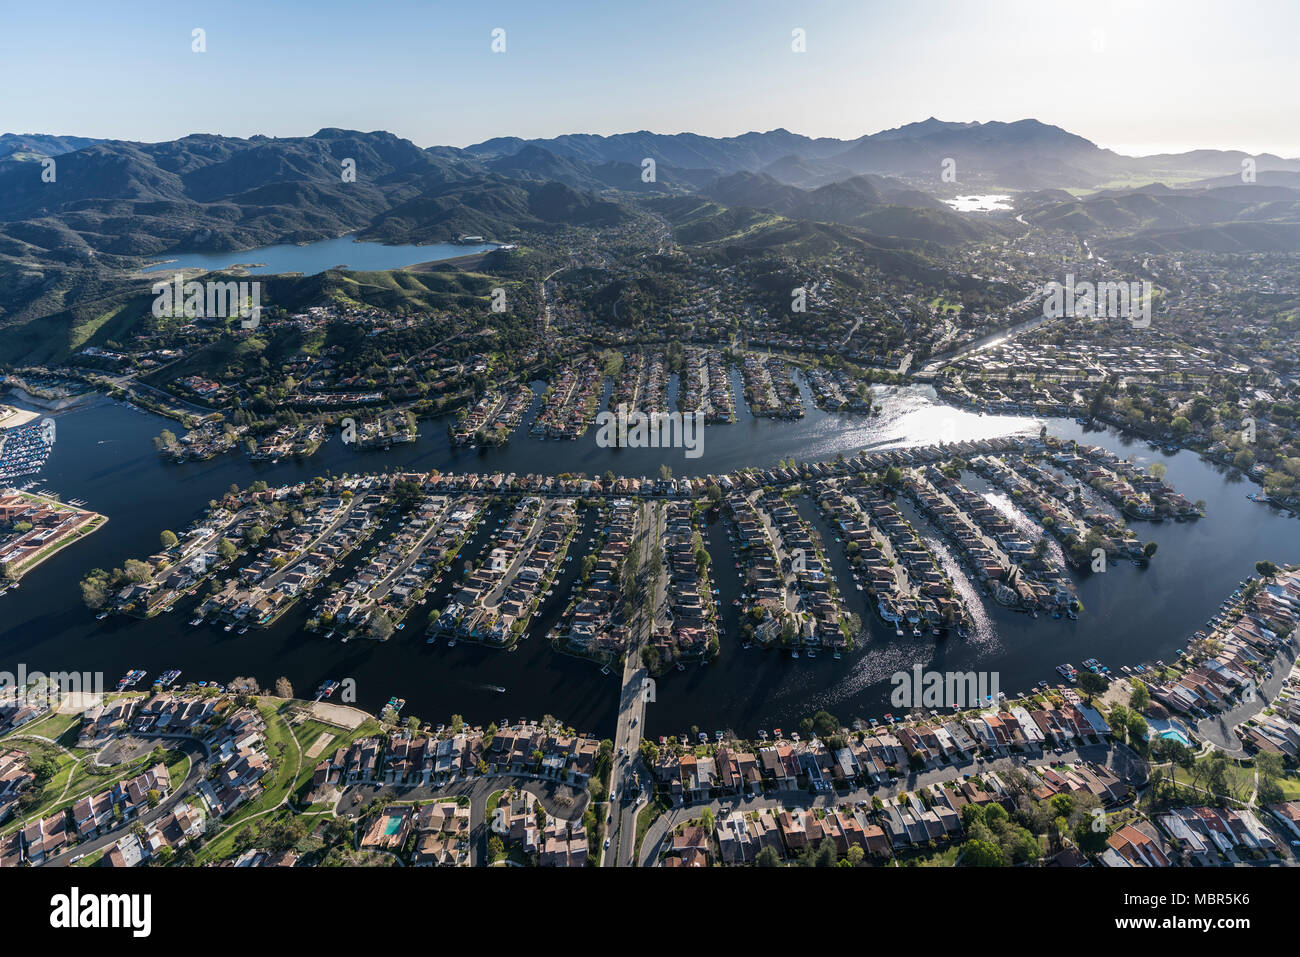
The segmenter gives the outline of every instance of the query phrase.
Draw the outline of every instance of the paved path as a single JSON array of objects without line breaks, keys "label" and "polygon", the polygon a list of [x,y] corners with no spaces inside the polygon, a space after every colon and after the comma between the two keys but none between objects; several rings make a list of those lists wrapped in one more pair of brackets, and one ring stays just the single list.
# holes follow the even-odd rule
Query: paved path
[{"label": "paved path", "polygon": [[1232,757],[1243,758],[1247,756],[1246,750],[1234,732],[1237,727],[1264,710],[1279,694],[1296,660],[1296,639],[1292,636],[1287,647],[1275,658],[1270,666],[1274,677],[1265,680],[1257,690],[1253,701],[1241,703],[1229,710],[1212,715],[1200,721],[1196,729],[1197,735],[1209,741]]}]

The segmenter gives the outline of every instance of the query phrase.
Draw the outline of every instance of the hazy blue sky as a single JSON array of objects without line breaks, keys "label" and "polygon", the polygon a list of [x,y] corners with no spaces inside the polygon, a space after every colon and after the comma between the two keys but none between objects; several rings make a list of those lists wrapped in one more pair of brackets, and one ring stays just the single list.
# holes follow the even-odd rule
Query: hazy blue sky
[{"label": "hazy blue sky", "polygon": [[[781,127],[800,133],[850,138],[926,118],[966,121],[1039,118],[1126,154],[1216,146],[1300,157],[1300,94],[1295,47],[1300,32],[1300,2],[1072,2],[1052,0],[904,0],[847,2],[554,0],[511,2],[236,0],[208,3],[71,0],[55,5],[7,1],[0,5],[0,53],[6,89],[0,99],[0,132],[44,132],[155,141],[191,133],[306,135],[324,126],[390,130],[419,144],[463,146],[495,135],[548,136],[569,132],[688,131],[721,136]],[[490,33],[497,26],[506,30],[506,53],[493,54]],[[191,53],[191,30],[206,29],[207,53]],[[806,30],[806,53],[791,50],[793,29]]]}]

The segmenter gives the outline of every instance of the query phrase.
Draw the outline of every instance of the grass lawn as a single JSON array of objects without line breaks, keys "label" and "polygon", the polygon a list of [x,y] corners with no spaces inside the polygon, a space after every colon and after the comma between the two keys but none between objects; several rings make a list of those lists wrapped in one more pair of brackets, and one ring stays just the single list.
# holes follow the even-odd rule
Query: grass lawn
[{"label": "grass lawn", "polygon": [[[290,727],[301,747],[303,756],[302,765],[294,779],[291,789],[300,804],[304,801],[317,765],[322,759],[332,756],[339,747],[348,747],[356,740],[379,733],[380,727],[377,721],[369,718],[352,731],[310,718]],[[308,758],[307,754],[322,733],[333,736],[318,756]],[[290,744],[290,752],[295,754]]]},{"label": "grass lawn", "polygon": [[[220,837],[205,843],[196,855],[195,862],[197,866],[226,859],[234,855],[236,840],[245,827],[239,826],[225,831]],[[293,813],[286,808],[281,808],[245,825],[256,832],[258,824],[267,825],[273,822],[294,817]]]},{"label": "grass lawn", "polygon": [[[272,774],[262,779],[265,783],[261,793],[235,810],[223,823],[227,828],[279,805],[290,792],[300,772],[298,748],[285,716],[281,712],[282,702],[259,698],[257,707],[266,726],[267,752],[275,766]],[[304,759],[303,764],[309,763]]]},{"label": "grass lawn", "polygon": [[183,752],[178,752],[178,758],[165,763],[171,784],[172,790],[178,789],[189,774],[192,762],[190,756]]},{"label": "grass lawn", "polygon": [[960,845],[954,844],[945,848],[934,851],[923,851],[912,854],[901,854],[897,856],[900,866],[934,867],[954,867],[960,851]]},{"label": "grass lawn", "polygon": [[27,734],[49,738],[66,747],[70,747],[75,744],[76,738],[75,734],[70,735],[70,740],[63,740],[70,732],[79,727],[82,719],[81,714],[63,714],[55,712],[51,713],[18,729],[17,734]]},{"label": "grass lawn", "polygon": [[654,800],[649,801],[638,813],[636,820],[636,828],[634,850],[634,864],[640,863],[642,845],[645,835],[654,820],[670,808],[667,799],[658,795]]},{"label": "grass lawn", "polygon": [[[21,827],[24,821],[46,816],[61,808],[71,807],[84,797],[101,793],[120,781],[135,776],[153,765],[151,752],[101,773],[91,773],[95,766],[90,763],[90,752],[75,752],[84,759],[80,763],[63,752],[42,742],[18,739],[2,741],[3,746],[23,750],[34,760],[51,755],[61,768],[42,789],[41,803],[24,815],[11,819],[0,833],[7,833]],[[179,758],[167,764],[174,788],[179,786],[190,769],[189,755],[181,754]]]},{"label": "grass lawn", "polygon": [[[1243,801],[1249,798],[1254,788],[1254,766],[1240,766],[1236,764],[1229,764],[1227,771],[1228,782],[1231,796]],[[1277,781],[1283,792],[1284,800],[1290,801],[1300,799],[1300,778],[1294,771]],[[1191,776],[1181,768],[1175,768],[1175,781],[1180,785],[1190,788],[1192,784]],[[1203,799],[1210,796],[1200,791],[1194,793]],[[1205,788],[1205,782],[1203,778],[1197,783],[1200,788]]]}]

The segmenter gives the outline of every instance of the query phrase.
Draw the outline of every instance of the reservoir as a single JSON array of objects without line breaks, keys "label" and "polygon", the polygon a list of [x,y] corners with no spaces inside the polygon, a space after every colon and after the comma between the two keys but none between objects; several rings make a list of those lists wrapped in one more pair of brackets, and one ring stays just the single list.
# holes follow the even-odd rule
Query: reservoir
[{"label": "reservoir", "polygon": [[259,264],[246,269],[250,275],[268,275],[288,273],[314,274],[340,266],[355,271],[367,271],[397,269],[421,263],[481,253],[496,248],[496,244],[486,243],[471,244],[445,243],[422,245],[390,245],[356,241],[351,234],[339,238],[322,240],[302,245],[282,244],[231,252],[186,252],[166,254],[168,261],[149,265],[141,271],[147,273],[186,268],[200,268],[206,270],[223,270],[237,264]]},{"label": "reservoir", "polygon": [[[443,421],[421,421],[419,441],[384,452],[357,452],[333,437],[309,460],[253,463],[239,453],[179,466],[159,459],[150,440],[173,422],[103,398],[55,414],[58,440],[38,479],[48,488],[110,517],[106,527],[50,558],[0,599],[0,671],[102,671],[109,687],[128,669],[183,669],[183,682],[253,676],[266,688],[283,674],[305,698],[325,679],[355,679],[359,706],[377,711],[391,695],[408,699],[406,712],[437,724],[457,712],[473,723],[555,715],[576,728],[612,735],[619,677],[552,650],[543,635],[563,609],[576,567],[598,533],[596,511],[581,512],[574,556],[514,654],[467,643],[426,645],[424,631],[429,611],[443,606],[451,575],[387,642],[327,640],[303,629],[310,605],[301,602],[268,630],[239,634],[188,625],[196,597],[147,622],[115,617],[100,622],[81,604],[78,581],[90,567],[110,569],[157,552],[159,531],[184,529],[229,485],[295,483],[318,475],[399,470],[655,475],[666,464],[679,476],[723,473],[747,465],[768,467],[783,459],[833,459],[838,453],[1014,434],[1037,434],[1044,421],[1030,417],[982,415],[943,404],[927,386],[875,387],[880,414],[870,417],[822,413],[805,394],[806,418],[794,422],[752,418],[740,401],[735,424],[706,426],[703,456],[686,460],[681,449],[607,449],[596,446],[593,429],[574,442],[542,442],[528,436],[529,414],[504,448],[452,448]],[[1039,680],[1057,681],[1056,665],[1095,656],[1112,668],[1172,656],[1260,560],[1300,562],[1300,537],[1293,519],[1245,498],[1254,487],[1185,451],[1168,455],[1109,431],[1086,431],[1072,420],[1048,419],[1052,434],[1104,446],[1144,464],[1165,462],[1168,482],[1189,498],[1207,502],[1207,516],[1193,522],[1132,523],[1142,541],[1155,540],[1160,549],[1148,569],[1121,564],[1075,582],[1084,610],[1077,621],[1013,613],[970,593],[976,626],[968,638],[898,638],[868,611],[864,593],[855,591],[830,524],[807,498],[795,499],[800,513],[820,531],[849,610],[859,614],[869,634],[839,661],[827,654],[796,661],[777,651],[740,647],[732,601],[741,585],[730,558],[725,519],[710,513],[705,535],[723,602],[721,652],[717,661],[662,675],[644,721],[651,736],[730,728],[740,734],[797,726],[798,719],[824,707],[843,721],[891,713],[889,676],[919,663],[929,671],[996,671],[1001,691],[1028,691]],[[464,554],[475,555],[491,526],[483,525]],[[990,490],[968,472],[965,481],[979,494]]]}]

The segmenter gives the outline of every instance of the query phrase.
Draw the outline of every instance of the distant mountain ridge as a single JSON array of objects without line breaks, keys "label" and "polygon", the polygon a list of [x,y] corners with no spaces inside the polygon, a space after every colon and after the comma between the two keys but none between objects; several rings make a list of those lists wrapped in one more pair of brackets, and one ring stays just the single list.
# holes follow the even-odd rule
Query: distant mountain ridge
[{"label": "distant mountain ridge", "polygon": [[[954,160],[957,182],[982,182],[1009,188],[1094,187],[1116,178],[1179,170],[1210,177],[1238,169],[1245,154],[1238,151],[1201,150],[1148,157],[1125,157],[1061,128],[1032,119],[1009,122],[949,122],[933,118],[849,140],[808,137],[782,129],[718,138],[691,133],[661,134],[644,131],[611,135],[570,134],[544,139],[495,138],[467,147],[465,153],[495,161],[531,146],[591,164],[612,161],[637,164],[644,158],[691,169],[712,168],[723,174],[761,171],[791,185],[816,186],[833,179],[868,173],[937,180],[943,159]],[[1259,169],[1300,170],[1300,160],[1264,154],[1254,158]]]},{"label": "distant mountain ridge", "polygon": [[94,138],[40,134],[22,134],[0,133],[0,163],[12,161],[34,160],[46,157],[54,157],[85,148],[99,141]]},{"label": "distant mountain ridge", "polygon": [[[946,249],[968,242],[993,242],[1032,226],[1096,236],[1099,247],[1136,250],[1295,251],[1300,245],[1300,160],[1216,150],[1127,158],[1042,121],[950,122],[933,118],[853,139],[811,138],[782,129],[719,138],[690,133],[570,134],[549,139],[496,138],[464,149],[418,146],[389,132],[325,128],[310,136],[241,138],[199,133],[159,144],[38,134],[0,134],[0,324],[12,344],[17,327],[25,327],[24,348],[46,348],[52,335],[73,346],[68,304],[92,314],[94,303],[112,303],[145,258],[180,251],[237,251],[274,243],[305,242],[353,233],[374,241],[428,243],[471,235],[524,243],[531,232],[626,223],[648,210],[666,217],[678,243],[707,249],[720,262],[756,255],[795,258],[852,250],[887,272],[917,277],[940,268]],[[1016,193],[1014,214],[956,214],[939,197],[1003,190]],[[46,156],[57,157],[57,177],[42,177]],[[1245,159],[1253,161],[1255,183],[1242,182]],[[956,182],[939,175],[951,158]]]}]

